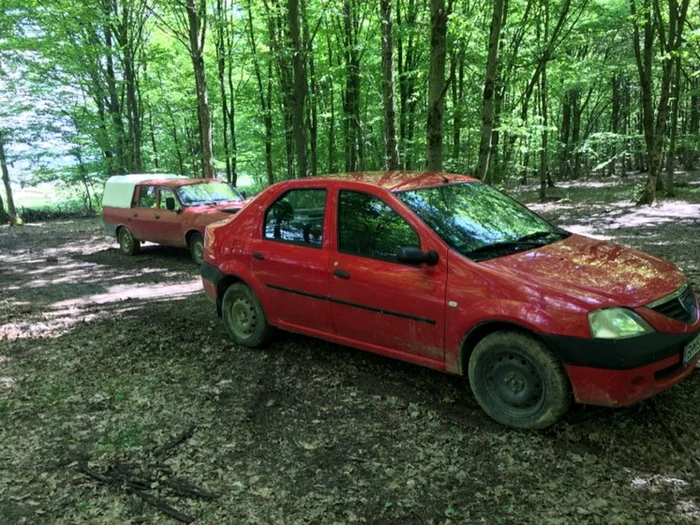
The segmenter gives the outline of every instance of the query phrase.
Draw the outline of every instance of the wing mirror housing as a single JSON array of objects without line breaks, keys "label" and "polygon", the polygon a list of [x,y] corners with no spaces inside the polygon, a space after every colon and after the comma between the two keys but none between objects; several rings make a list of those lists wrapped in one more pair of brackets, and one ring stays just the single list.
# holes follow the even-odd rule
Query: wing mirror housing
[{"label": "wing mirror housing", "polygon": [[172,211],[176,210],[175,209],[175,199],[172,197],[166,197],[166,206],[167,210]]},{"label": "wing mirror housing", "polygon": [[419,248],[411,247],[405,247],[399,249],[396,256],[398,262],[402,263],[420,265],[425,264],[429,266],[433,266],[437,264],[439,260],[439,255],[436,251],[432,250],[425,252],[421,251]]},{"label": "wing mirror housing", "polygon": [[242,190],[238,192],[244,200],[247,199],[247,192],[244,190]]}]

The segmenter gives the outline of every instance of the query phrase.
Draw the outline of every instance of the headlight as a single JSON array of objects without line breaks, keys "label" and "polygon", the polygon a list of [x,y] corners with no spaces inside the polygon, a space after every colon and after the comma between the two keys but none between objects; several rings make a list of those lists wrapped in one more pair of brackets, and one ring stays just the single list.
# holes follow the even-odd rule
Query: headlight
[{"label": "headlight", "polygon": [[632,337],[652,332],[655,330],[636,313],[628,309],[622,308],[612,308],[594,311],[588,314],[589,324],[593,338],[610,339],[620,339]]}]

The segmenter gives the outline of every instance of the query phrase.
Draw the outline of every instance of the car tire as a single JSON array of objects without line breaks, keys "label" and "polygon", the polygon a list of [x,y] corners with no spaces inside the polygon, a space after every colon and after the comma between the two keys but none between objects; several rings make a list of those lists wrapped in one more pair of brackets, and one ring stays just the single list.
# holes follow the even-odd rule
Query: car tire
[{"label": "car tire", "polygon": [[570,384],[559,360],[543,343],[526,334],[513,331],[500,331],[486,336],[476,345],[469,361],[468,374],[472,391],[483,410],[497,422],[510,427],[524,429],[544,429],[557,423],[567,412],[571,403]]},{"label": "car tire", "polygon": [[202,264],[204,260],[204,242],[202,234],[196,232],[191,235],[189,241],[189,247],[192,260],[198,265]]},{"label": "car tire", "polygon": [[133,235],[127,227],[121,227],[118,232],[119,251],[126,255],[133,255],[137,254],[140,250],[140,242],[133,237]]},{"label": "car tire", "polygon": [[236,343],[243,346],[255,348],[263,345],[270,340],[274,332],[273,328],[268,323],[263,308],[255,293],[244,283],[235,283],[228,288],[224,294],[222,302],[222,316],[227,332]]}]

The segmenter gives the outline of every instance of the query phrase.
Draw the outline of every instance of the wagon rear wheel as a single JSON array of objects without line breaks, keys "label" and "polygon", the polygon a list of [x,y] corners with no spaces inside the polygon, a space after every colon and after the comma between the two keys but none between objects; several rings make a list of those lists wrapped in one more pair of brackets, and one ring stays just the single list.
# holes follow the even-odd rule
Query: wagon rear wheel
[{"label": "wagon rear wheel", "polygon": [[128,228],[124,227],[119,228],[118,236],[119,248],[120,252],[126,255],[134,255],[140,251],[140,242],[133,237],[133,235]]},{"label": "wagon rear wheel", "polygon": [[476,345],[469,362],[469,380],[476,399],[487,414],[500,423],[514,428],[533,429],[542,429],[551,426],[561,419],[568,410],[571,400],[570,388],[568,379],[559,361],[544,344],[525,334],[505,331],[488,335]]}]

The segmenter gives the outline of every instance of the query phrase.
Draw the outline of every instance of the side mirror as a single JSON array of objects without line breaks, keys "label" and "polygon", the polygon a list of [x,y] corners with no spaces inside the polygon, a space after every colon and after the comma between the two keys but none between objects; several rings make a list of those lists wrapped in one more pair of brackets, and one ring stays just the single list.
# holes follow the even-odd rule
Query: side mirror
[{"label": "side mirror", "polygon": [[247,194],[245,190],[241,190],[239,193],[244,200],[247,199]]},{"label": "side mirror", "polygon": [[166,200],[166,206],[167,210],[172,211],[174,211],[176,206],[174,197],[167,197]]},{"label": "side mirror", "polygon": [[433,250],[426,252],[422,252],[419,248],[411,247],[406,247],[398,249],[396,257],[398,262],[402,263],[420,265],[425,264],[431,266],[433,266],[437,264],[439,260],[439,254]]}]

